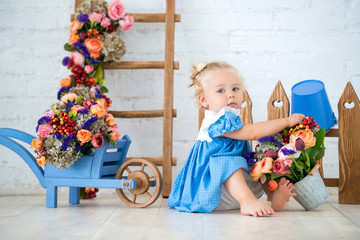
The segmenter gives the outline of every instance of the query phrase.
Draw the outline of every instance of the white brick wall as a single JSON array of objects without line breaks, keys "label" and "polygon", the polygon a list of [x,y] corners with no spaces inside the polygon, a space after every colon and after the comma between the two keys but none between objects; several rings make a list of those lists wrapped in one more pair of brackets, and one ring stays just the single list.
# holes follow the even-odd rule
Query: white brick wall
[{"label": "white brick wall", "polygon": [[[323,81],[333,109],[337,117],[337,103],[348,80],[351,82],[360,97],[360,13],[360,0],[300,0],[296,1],[280,0],[228,0],[224,1],[206,0],[176,0],[176,13],[181,14],[182,22],[176,23],[175,44],[175,59],[180,62],[180,70],[175,72],[174,83],[174,106],[177,110],[177,116],[174,120],[174,146],[173,155],[177,158],[178,164],[173,170],[173,179],[183,164],[197,135],[197,110],[194,106],[193,91],[187,88],[191,64],[218,59],[225,60],[237,67],[246,79],[246,84],[253,103],[253,117],[255,122],[266,120],[266,105],[277,81],[281,80],[289,98],[291,97],[291,87],[297,82],[308,79],[318,79]],[[0,6],[0,74],[1,78],[0,93],[0,127],[12,127],[35,135],[36,123],[41,114],[51,104],[55,102],[60,79],[69,75],[69,71],[61,65],[61,60],[68,53],[63,50],[63,44],[67,41],[70,15],[73,10],[74,0],[32,0],[3,0]],[[107,70],[106,75],[114,110],[137,110],[162,109],[163,101],[163,70]],[[30,169],[20,157],[0,145],[0,194],[15,194],[44,193]],[[123,35],[129,51],[123,60],[163,60],[164,52],[164,25],[160,23],[137,23],[131,31]],[[133,142],[128,156],[146,156],[159,157],[162,153],[162,119],[117,119],[121,132],[129,134]],[[164,0],[123,0],[128,12],[164,12],[166,7]],[[325,161],[325,177],[338,177],[337,139],[328,138],[326,143],[327,155]]]}]

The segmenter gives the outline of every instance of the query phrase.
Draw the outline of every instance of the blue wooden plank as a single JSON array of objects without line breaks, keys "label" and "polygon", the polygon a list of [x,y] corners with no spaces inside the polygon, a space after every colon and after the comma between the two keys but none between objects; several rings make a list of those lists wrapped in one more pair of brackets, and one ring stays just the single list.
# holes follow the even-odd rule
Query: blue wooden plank
[{"label": "blue wooden plank", "polygon": [[101,172],[100,171],[101,176],[112,175],[116,174],[116,173],[120,166],[114,165],[110,166],[103,166]]},{"label": "blue wooden plank", "polygon": [[110,153],[105,153],[103,157],[103,162],[117,161],[121,160],[122,154],[123,156],[122,152],[112,152]]},{"label": "blue wooden plank", "polygon": [[[123,188],[122,186],[122,182],[130,184],[130,180],[124,179],[125,180],[119,179],[84,179],[58,178],[44,178],[45,181],[48,186],[52,186],[73,187],[85,187],[106,188],[119,188],[119,189]],[[136,188],[136,181],[134,180],[132,181],[131,182],[130,189],[132,189]],[[126,189],[125,186],[124,189]]]},{"label": "blue wooden plank", "polygon": [[87,156],[83,156],[76,161],[75,161],[73,165],[66,169],[59,169],[52,165],[45,165],[45,177],[61,178],[90,178],[91,171],[93,166],[94,156],[93,156],[85,155]]}]

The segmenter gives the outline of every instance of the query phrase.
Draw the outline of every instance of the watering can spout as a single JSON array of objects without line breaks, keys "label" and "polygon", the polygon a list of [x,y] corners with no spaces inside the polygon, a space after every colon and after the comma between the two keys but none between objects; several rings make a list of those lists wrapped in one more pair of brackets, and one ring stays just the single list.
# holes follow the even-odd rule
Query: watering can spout
[{"label": "watering can spout", "polygon": [[32,141],[35,137],[29,134],[15,129],[7,128],[0,128],[0,144],[1,144],[10,149],[16,153],[26,162],[33,172],[37,178],[39,182],[43,188],[46,188],[46,184],[44,180],[44,171],[40,166],[39,167],[35,158],[30,152],[29,150],[28,150],[17,142],[10,138],[13,138],[24,142],[30,145]]}]

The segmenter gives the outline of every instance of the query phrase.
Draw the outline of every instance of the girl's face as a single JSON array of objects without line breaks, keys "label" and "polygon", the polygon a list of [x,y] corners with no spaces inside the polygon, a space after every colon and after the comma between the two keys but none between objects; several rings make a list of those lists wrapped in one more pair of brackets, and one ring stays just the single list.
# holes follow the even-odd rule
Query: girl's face
[{"label": "girl's face", "polygon": [[234,72],[227,70],[213,70],[205,75],[201,82],[203,89],[203,93],[198,96],[198,99],[202,106],[210,110],[218,112],[224,107],[227,106],[237,109],[240,109],[243,101],[242,94],[240,87],[240,81],[238,77]]}]

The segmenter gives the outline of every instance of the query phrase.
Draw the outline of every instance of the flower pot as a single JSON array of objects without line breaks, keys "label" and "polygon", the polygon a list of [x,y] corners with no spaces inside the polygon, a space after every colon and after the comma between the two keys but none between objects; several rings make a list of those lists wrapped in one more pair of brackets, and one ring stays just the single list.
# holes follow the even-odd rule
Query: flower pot
[{"label": "flower pot", "polygon": [[312,175],[308,175],[300,181],[294,184],[295,187],[294,192],[296,193],[295,200],[303,207],[308,211],[316,208],[323,204],[329,197],[329,193],[326,188],[324,183],[318,171],[317,171]]}]

